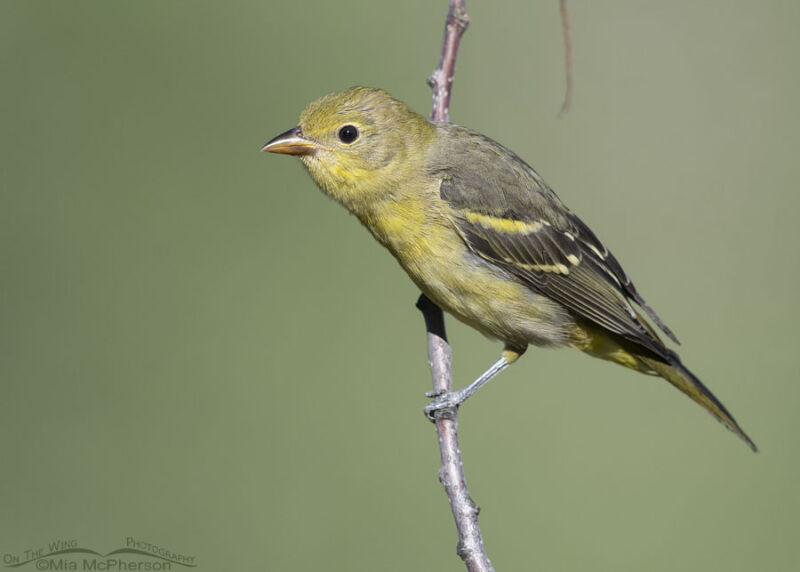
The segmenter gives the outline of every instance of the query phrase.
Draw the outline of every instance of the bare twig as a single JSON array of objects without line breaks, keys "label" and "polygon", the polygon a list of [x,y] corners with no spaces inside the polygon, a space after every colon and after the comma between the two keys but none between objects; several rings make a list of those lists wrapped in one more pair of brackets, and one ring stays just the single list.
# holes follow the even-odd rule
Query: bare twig
[{"label": "bare twig", "polygon": [[565,64],[566,86],[563,104],[558,116],[562,116],[569,111],[572,99],[573,87],[572,45],[570,28],[567,5],[567,0],[559,0],[560,11],[562,23],[562,30],[565,47]]},{"label": "bare twig", "polygon": [[[459,539],[457,547],[457,552],[470,572],[493,572],[494,570],[485,550],[478,520],[479,509],[470,496],[467,487],[458,439],[457,409],[453,407],[437,410],[434,414],[440,449],[441,461],[439,476],[448,497],[457,527]],[[428,355],[434,388],[433,395],[449,392],[452,388],[451,364],[452,360],[451,350],[447,341],[442,310],[422,294],[416,305],[424,315],[428,336]]]},{"label": "bare twig", "polygon": [[441,54],[439,64],[428,79],[428,83],[433,91],[433,106],[431,114],[431,120],[436,122],[449,121],[449,105],[455,69],[456,58],[461,38],[469,24],[469,17],[466,12],[464,0],[450,0],[446,22]]},{"label": "bare twig", "polygon": [[[494,572],[493,568],[485,550],[478,522],[479,509],[470,496],[467,488],[458,440],[457,409],[452,407],[436,411],[434,415],[441,455],[441,465],[439,476],[448,497],[457,527],[459,539],[456,550],[470,572]],[[449,105],[457,53],[461,37],[468,26],[469,18],[466,13],[464,0],[450,0],[439,65],[427,81],[433,90],[433,106],[431,117],[432,121],[449,121]],[[424,315],[428,337],[428,356],[433,382],[433,395],[439,395],[452,391],[451,349],[447,341],[442,310],[422,293],[416,305]]]}]

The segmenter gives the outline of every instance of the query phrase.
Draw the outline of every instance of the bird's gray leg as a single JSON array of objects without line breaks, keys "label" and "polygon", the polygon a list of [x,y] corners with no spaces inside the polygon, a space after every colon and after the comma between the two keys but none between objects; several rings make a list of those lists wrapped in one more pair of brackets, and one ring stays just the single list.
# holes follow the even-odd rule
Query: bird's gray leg
[{"label": "bird's gray leg", "polygon": [[507,367],[513,363],[524,353],[525,349],[511,349],[507,345],[500,358],[468,386],[456,391],[442,394],[437,394],[433,392],[427,392],[427,396],[433,398],[431,402],[425,406],[424,411],[429,420],[435,421],[435,412],[448,408],[457,408],[470,397],[479,389]]}]

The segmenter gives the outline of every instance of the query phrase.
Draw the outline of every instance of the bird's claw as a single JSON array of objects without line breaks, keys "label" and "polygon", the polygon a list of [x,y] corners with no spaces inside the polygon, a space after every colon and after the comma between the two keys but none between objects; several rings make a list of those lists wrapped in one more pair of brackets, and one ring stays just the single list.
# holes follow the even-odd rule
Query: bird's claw
[{"label": "bird's claw", "polygon": [[432,422],[436,421],[438,412],[438,417],[446,416],[445,411],[449,409],[455,411],[463,401],[458,391],[454,392],[431,391],[426,393],[426,396],[433,398],[431,402],[424,407],[425,416]]}]

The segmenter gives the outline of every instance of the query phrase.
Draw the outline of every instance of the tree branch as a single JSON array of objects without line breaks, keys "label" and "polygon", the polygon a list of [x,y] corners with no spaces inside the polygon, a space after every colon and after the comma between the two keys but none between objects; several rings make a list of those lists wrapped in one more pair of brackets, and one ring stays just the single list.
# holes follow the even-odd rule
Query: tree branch
[{"label": "tree branch", "polygon": [[[441,459],[439,478],[444,487],[450,503],[458,531],[459,538],[457,552],[470,572],[495,572],[485,551],[478,521],[479,509],[470,496],[467,488],[458,440],[457,408],[453,407],[434,412],[434,423],[437,429]],[[464,0],[450,0],[439,65],[427,80],[433,91],[432,121],[449,121],[449,105],[457,53],[461,38],[469,23]],[[435,396],[452,391],[452,353],[447,340],[442,310],[422,293],[416,305],[423,314],[428,335],[428,356],[433,382],[433,391],[428,395]]]},{"label": "tree branch", "polygon": [[449,121],[449,106],[455,70],[456,59],[462,35],[466,30],[470,21],[465,8],[465,0],[450,0],[446,22],[439,65],[428,79],[428,85],[433,89],[433,106],[430,119],[435,122]]}]

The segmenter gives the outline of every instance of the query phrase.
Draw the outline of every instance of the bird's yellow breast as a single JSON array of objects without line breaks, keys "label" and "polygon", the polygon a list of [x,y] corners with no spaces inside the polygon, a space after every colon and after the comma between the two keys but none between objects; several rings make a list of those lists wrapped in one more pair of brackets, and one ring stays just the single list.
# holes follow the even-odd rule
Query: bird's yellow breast
[{"label": "bird's yellow breast", "polygon": [[572,319],[559,305],[535,293],[508,273],[471,252],[449,217],[447,205],[430,193],[425,201],[418,198],[395,198],[386,202],[369,216],[360,218],[378,240],[392,253],[420,290],[444,310],[488,336],[523,347],[530,343],[538,345],[564,344],[572,329]]}]

